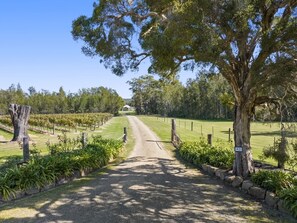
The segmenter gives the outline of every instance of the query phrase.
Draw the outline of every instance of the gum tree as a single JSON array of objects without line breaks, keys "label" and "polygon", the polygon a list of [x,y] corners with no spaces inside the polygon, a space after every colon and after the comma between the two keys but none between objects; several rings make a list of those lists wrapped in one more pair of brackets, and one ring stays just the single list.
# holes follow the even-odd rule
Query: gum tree
[{"label": "gum tree", "polygon": [[254,170],[250,142],[251,135],[250,128],[250,122],[256,105],[267,103],[276,103],[278,98],[272,98],[269,93],[275,86],[281,87],[290,93],[296,91],[297,48],[296,44],[297,36],[297,0],[158,0],[102,0],[94,4],[94,10],[91,17],[81,16],[74,21],[72,32],[74,39],[82,39],[86,43],[82,50],[87,56],[99,56],[102,62],[117,75],[122,75],[128,70],[135,70],[145,59],[149,58],[151,63],[149,72],[165,76],[174,75],[181,69],[199,69],[203,66],[223,75],[232,88],[235,100],[234,136],[235,146],[243,149],[235,154],[234,171],[236,175],[246,177]]}]

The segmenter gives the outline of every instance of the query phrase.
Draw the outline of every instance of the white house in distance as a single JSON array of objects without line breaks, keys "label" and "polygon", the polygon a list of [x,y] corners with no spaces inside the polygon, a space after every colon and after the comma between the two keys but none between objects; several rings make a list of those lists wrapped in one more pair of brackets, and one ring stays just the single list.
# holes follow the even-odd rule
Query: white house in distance
[{"label": "white house in distance", "polygon": [[132,107],[128,105],[124,105],[122,109],[122,111],[133,111],[133,107]]}]

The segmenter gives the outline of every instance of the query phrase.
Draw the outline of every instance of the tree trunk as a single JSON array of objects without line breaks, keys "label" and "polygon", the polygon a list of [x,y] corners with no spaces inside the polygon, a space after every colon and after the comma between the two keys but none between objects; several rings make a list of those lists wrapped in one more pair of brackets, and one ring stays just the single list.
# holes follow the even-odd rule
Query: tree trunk
[{"label": "tree trunk", "polygon": [[24,137],[28,137],[27,128],[28,130],[28,123],[31,107],[29,106],[20,105],[14,104],[10,104],[9,111],[14,129],[14,135],[12,141],[22,141]]},{"label": "tree trunk", "polygon": [[254,167],[251,150],[250,141],[251,136],[250,132],[250,128],[251,110],[248,106],[240,105],[236,105],[235,108],[234,134],[235,150],[235,159],[233,167],[233,173],[238,176],[245,178],[254,172]]}]

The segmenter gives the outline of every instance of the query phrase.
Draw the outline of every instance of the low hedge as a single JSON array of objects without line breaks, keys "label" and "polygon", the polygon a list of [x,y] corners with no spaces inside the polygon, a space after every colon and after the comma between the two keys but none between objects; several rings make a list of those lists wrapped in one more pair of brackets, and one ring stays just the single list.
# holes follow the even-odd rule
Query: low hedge
[{"label": "low hedge", "polygon": [[105,166],[108,162],[119,154],[123,145],[121,141],[108,139],[103,139],[100,137],[95,137],[92,142],[83,149],[78,149],[67,152],[55,153],[54,155],[42,156],[36,156],[29,161],[28,164],[7,169],[5,172],[0,174],[0,196],[5,200],[15,197],[17,191],[25,191],[34,188],[40,189],[49,184],[55,183],[57,181],[62,178],[74,175],[74,171],[85,169],[93,169]]},{"label": "low hedge", "polygon": [[181,157],[189,162],[194,164],[196,165],[207,164],[220,168],[227,169],[231,169],[233,164],[234,158],[234,154],[233,149],[230,148],[232,147],[222,145],[210,146],[205,140],[201,139],[200,141],[192,142],[183,142],[180,146],[178,151]]},{"label": "low hedge", "polygon": [[284,203],[285,205],[295,218],[297,218],[297,185],[296,185],[293,187],[284,189],[279,192],[279,197],[284,200]]},{"label": "low hedge", "polygon": [[253,174],[251,178],[252,182],[258,185],[263,188],[276,193],[280,198],[284,200],[285,205],[288,209],[293,215],[295,217],[297,217],[297,178],[291,173],[279,170],[272,171],[270,170],[262,170],[258,172],[254,174]]},{"label": "low hedge", "polygon": [[286,188],[289,188],[295,185],[297,186],[297,181],[291,173],[279,170],[272,171],[270,170],[260,170],[260,171],[252,175],[251,179],[253,183],[257,184],[263,188],[278,194],[278,192]]}]

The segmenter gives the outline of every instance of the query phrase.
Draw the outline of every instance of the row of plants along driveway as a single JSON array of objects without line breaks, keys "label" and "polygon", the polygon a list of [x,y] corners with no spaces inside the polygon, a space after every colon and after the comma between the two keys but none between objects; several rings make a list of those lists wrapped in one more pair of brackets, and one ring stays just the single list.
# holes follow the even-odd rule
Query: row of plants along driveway
[{"label": "row of plants along driveway", "polygon": [[18,165],[14,162],[12,162],[3,169],[1,169],[0,178],[0,202],[3,202],[18,198],[45,190],[67,182],[106,165],[112,159],[116,158],[120,153],[123,146],[122,141],[110,139],[104,139],[100,136],[93,136],[88,144],[83,149],[80,138],[74,139],[67,138],[66,135],[61,135],[58,143],[47,145],[51,155],[42,156],[36,151],[32,150],[32,157],[29,162],[23,165]]},{"label": "row of plants along driveway", "polygon": [[258,199],[263,200],[270,206],[279,209],[279,210],[290,214],[297,218],[297,180],[296,173],[277,169],[271,170],[257,169],[256,173],[252,174],[250,178],[245,180],[240,177],[232,176],[232,168],[234,157],[234,153],[230,146],[222,143],[218,145],[214,146],[209,145],[205,140],[200,139],[200,141],[194,142],[183,142],[178,147],[178,153],[183,159],[201,168],[211,175],[214,175],[235,187],[236,187]]}]

